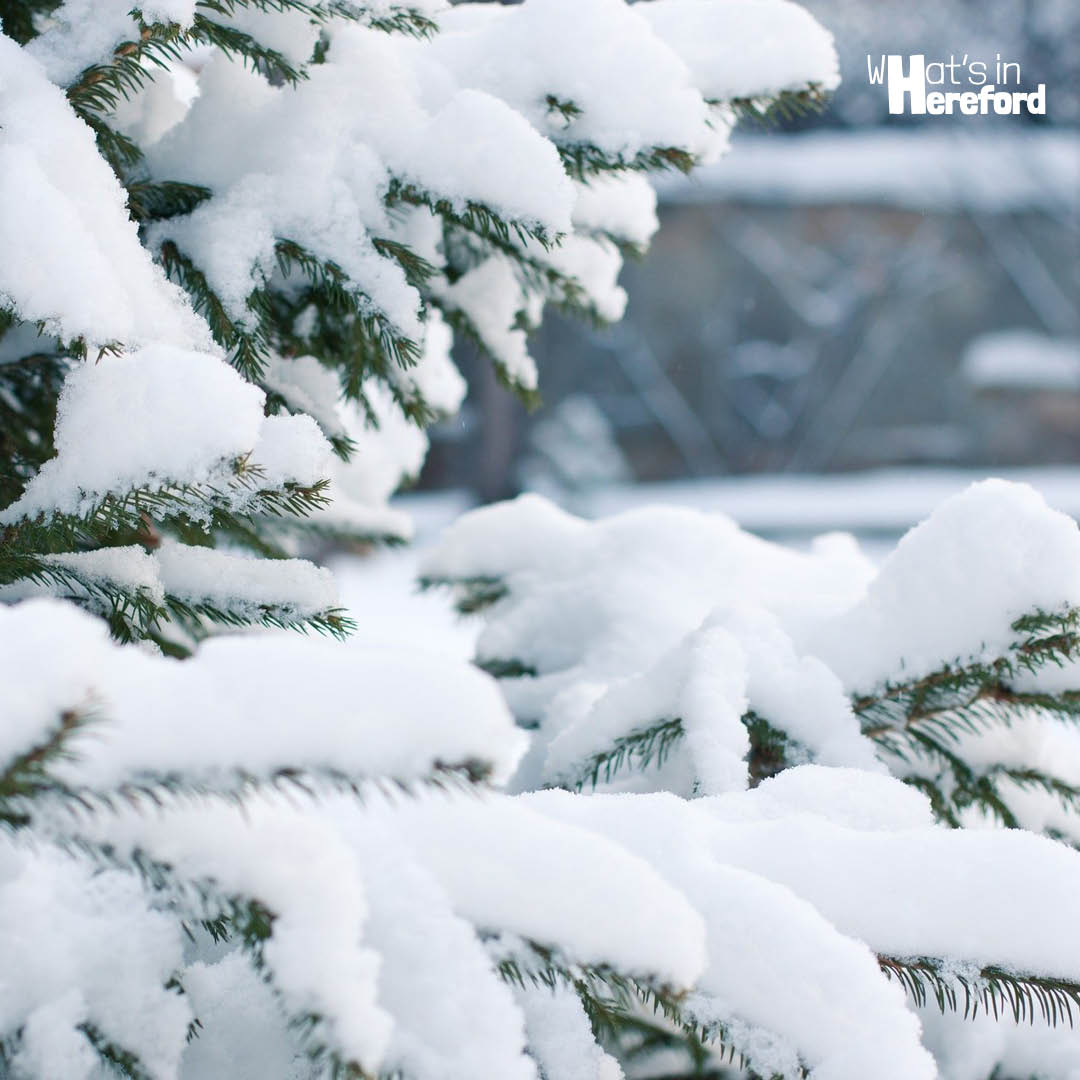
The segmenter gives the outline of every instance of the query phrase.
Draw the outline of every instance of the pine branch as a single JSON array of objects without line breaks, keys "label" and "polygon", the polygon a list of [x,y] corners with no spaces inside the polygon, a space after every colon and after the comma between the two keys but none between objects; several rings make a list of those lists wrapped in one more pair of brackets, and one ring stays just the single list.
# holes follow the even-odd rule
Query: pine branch
[{"label": "pine branch", "polygon": [[130,589],[120,584],[83,575],[76,570],[49,560],[48,554],[38,558],[31,556],[0,557],[0,583],[9,584],[25,582],[48,594],[69,600],[106,620],[114,637],[120,642],[130,642],[148,636],[168,614],[166,609],[160,605],[144,589]]},{"label": "pine branch", "polygon": [[1017,619],[1011,626],[1019,636],[1006,654],[990,661],[956,661],[917,679],[887,684],[879,691],[853,699],[853,708],[863,722],[863,733],[873,738],[916,722],[937,720],[973,734],[980,727],[1007,722],[1017,708],[1034,708],[1048,711],[1067,719],[1080,719],[1080,690],[1055,693],[1016,691],[1010,684],[1022,674],[1034,675],[1049,665],[1062,667],[1080,655],[1080,612],[1073,609],[1058,613],[1035,612]]},{"label": "pine branch", "polygon": [[201,203],[211,197],[212,193],[210,189],[201,185],[172,181],[138,181],[127,184],[128,206],[131,217],[141,225],[191,213]]},{"label": "pine branch", "polygon": [[419,586],[423,591],[438,588],[449,588],[454,591],[454,607],[461,615],[469,615],[483,611],[508,595],[509,591],[499,577],[481,575],[462,578],[451,578],[428,575],[419,577]]},{"label": "pine branch", "polygon": [[496,211],[481,203],[468,201],[463,209],[450,200],[398,178],[392,178],[385,197],[386,205],[391,208],[401,205],[426,207],[445,222],[449,222],[484,239],[495,239],[507,244],[515,237],[521,245],[532,239],[546,249],[559,242],[559,235],[550,233],[542,224],[521,219],[506,220]]},{"label": "pine branch", "polygon": [[[0,473],[0,506],[5,506],[16,500],[22,493],[26,484],[45,461],[54,455],[53,433],[55,422],[57,397],[72,361],[58,349],[54,352],[36,352],[0,365],[0,458],[5,464]],[[4,330],[0,326],[0,339]]]},{"label": "pine branch", "polygon": [[[472,794],[490,783],[492,763],[475,757],[452,763],[436,763],[429,772],[409,778],[345,770],[335,765],[282,766],[259,772],[209,763],[202,772],[194,768],[179,773],[145,769],[122,781],[103,787],[69,783],[49,774],[48,767],[55,762],[77,758],[65,745],[73,732],[64,731],[60,745],[55,733],[25,756],[32,759],[25,766],[20,758],[0,775],[0,823],[11,828],[31,828],[74,853],[109,859],[117,869],[137,869],[144,878],[150,872],[139,865],[140,855],[117,862],[110,850],[103,853],[83,839],[78,832],[78,821],[97,814],[114,815],[128,809],[141,813],[160,812],[216,801],[239,808],[274,795],[305,799],[315,806],[330,795],[347,795],[362,803],[375,794],[388,801],[415,797],[425,792]],[[77,731],[91,723],[104,723],[102,715],[77,713]]]},{"label": "pine branch", "polygon": [[78,1029],[85,1037],[109,1072],[118,1074],[130,1080],[155,1080],[154,1076],[142,1063],[138,1055],[112,1041],[97,1025],[90,1022],[85,1022],[78,1025]]},{"label": "pine branch", "polygon": [[523,663],[517,660],[508,660],[493,658],[483,659],[479,658],[474,661],[476,667],[497,679],[520,678],[534,678],[539,674],[534,666]]},{"label": "pine branch", "polygon": [[251,382],[261,377],[270,358],[269,342],[261,325],[252,330],[237,324],[228,314],[223,303],[210,286],[205,275],[188,256],[182,253],[173,241],[167,240],[160,245],[159,256],[166,275],[188,293],[195,311],[204,317],[216,342],[228,350],[230,363]]},{"label": "pine branch", "polygon": [[495,955],[498,974],[504,981],[521,988],[542,987],[553,991],[561,986],[574,990],[581,1002],[598,1043],[618,1046],[641,1030],[642,1018],[650,1014],[663,1022],[663,1029],[698,1064],[717,1058],[747,1072],[751,1079],[758,1077],[751,1060],[738,1047],[724,1024],[700,1025],[684,1012],[681,993],[650,981],[624,975],[605,965],[582,965],[569,960],[554,949],[533,941],[522,942],[509,954],[499,955],[501,942],[495,938],[488,946]]},{"label": "pine branch", "polygon": [[543,403],[540,394],[535,388],[527,386],[516,379],[507,367],[502,358],[493,351],[468,315],[459,308],[449,306],[440,297],[431,297],[428,302],[442,312],[445,321],[453,330],[456,336],[469,340],[483,356],[491,362],[498,382],[517,397],[530,411],[539,407]]},{"label": "pine branch", "polygon": [[674,746],[684,738],[685,730],[681,719],[676,718],[660,721],[650,726],[616,738],[608,749],[595,753],[585,760],[576,777],[570,783],[574,789],[580,791],[587,785],[595,788],[600,781],[610,782],[617,773],[627,769],[644,770],[654,763],[657,768],[662,767]]},{"label": "pine branch", "polygon": [[327,479],[309,486],[287,481],[279,488],[264,486],[264,470],[247,461],[237,460],[220,483],[185,484],[164,482],[158,486],[137,488],[121,493],[103,494],[83,514],[44,512],[6,527],[0,535],[0,551],[6,548],[6,557],[107,546],[139,541],[148,520],[159,524],[198,529],[205,535],[216,529],[229,530],[235,523],[250,523],[261,516],[279,518],[288,515],[303,517],[330,504]]},{"label": "pine branch", "polygon": [[898,980],[915,1003],[922,1007],[932,998],[940,1011],[961,1012],[965,1019],[977,1017],[980,1009],[997,1019],[1010,1014],[1015,1022],[1034,1024],[1037,1014],[1051,1027],[1066,1021],[1073,1027],[1073,1008],[1080,1010],[1080,983],[1052,977],[1019,974],[991,965],[965,970],[951,970],[942,960],[931,958],[904,958],[878,956],[879,965],[888,977]]},{"label": "pine branch", "polygon": [[309,629],[344,641],[355,629],[355,623],[343,608],[334,608],[313,614],[301,614],[286,605],[260,604],[253,611],[246,608],[232,609],[207,601],[191,601],[168,595],[165,604],[167,618],[184,626],[197,640],[205,635],[202,620],[218,625],[239,628],[257,625],[269,628],[296,630],[306,634]]},{"label": "pine branch", "polygon": [[[351,328],[352,349],[337,358],[343,364],[342,387],[346,397],[355,400],[362,398],[362,382],[372,374],[382,375],[393,392],[394,384],[391,377],[393,370],[408,370],[419,362],[422,352],[420,344],[397,331],[386,317],[378,310],[368,295],[351,283],[346,273],[332,261],[323,260],[293,241],[279,238],[276,248],[279,271],[286,278],[298,271],[310,282],[311,291],[304,301],[315,301],[320,315],[344,319]],[[428,273],[428,265],[403,245],[395,245],[393,258],[410,260],[415,273]],[[273,316],[274,309],[264,291],[258,297],[266,303],[262,310],[265,325]],[[384,251],[392,251],[383,240]]]},{"label": "pine branch", "polygon": [[714,99],[706,99],[711,107],[731,107],[740,120],[748,120],[767,126],[778,125],[822,112],[828,103],[829,94],[818,82],[809,82],[806,87],[796,90],[785,90],[776,95],[768,95],[757,97],[739,97],[726,102]]},{"label": "pine branch", "polygon": [[405,6],[393,6],[377,11],[365,7],[360,8],[361,15],[371,28],[385,32],[400,33],[423,39],[432,36],[438,29],[438,24],[421,10]]},{"label": "pine branch", "polygon": [[1006,654],[989,661],[957,661],[919,678],[887,685],[874,694],[856,698],[852,704],[867,736],[875,741],[883,754],[916,771],[925,762],[937,771],[932,777],[916,773],[903,778],[928,796],[938,819],[958,828],[964,810],[975,805],[1005,827],[1016,828],[1021,824],[1001,785],[1003,778],[1029,790],[1040,789],[1071,809],[1079,809],[1069,784],[1035,770],[1016,769],[1002,765],[972,766],[964,757],[965,739],[977,738],[994,729],[1011,724],[1027,713],[1074,724],[1080,719],[1080,691],[1053,692],[1015,689],[1013,684],[1019,677],[1035,675],[1049,666],[1064,666],[1080,654],[1080,613],[1072,609],[1059,612],[1035,611],[1012,623],[1017,637]]},{"label": "pine branch", "polygon": [[563,142],[554,138],[564,167],[573,179],[584,182],[593,176],[630,171],[656,173],[674,170],[686,175],[698,164],[697,158],[687,150],[676,147],[654,147],[640,151],[632,156],[610,153],[588,143]]},{"label": "pine branch", "polygon": [[21,827],[29,824],[29,815],[22,810],[21,804],[53,789],[54,785],[48,774],[49,767],[57,762],[72,759],[73,755],[69,747],[70,740],[94,720],[91,710],[71,708],[61,713],[55,726],[44,739],[7,762],[0,773],[0,823],[12,827]]}]

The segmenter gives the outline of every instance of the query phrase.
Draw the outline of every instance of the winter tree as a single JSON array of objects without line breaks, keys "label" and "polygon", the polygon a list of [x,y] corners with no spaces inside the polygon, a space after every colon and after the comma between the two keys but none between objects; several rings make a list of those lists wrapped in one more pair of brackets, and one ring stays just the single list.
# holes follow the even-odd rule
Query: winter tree
[{"label": "winter tree", "polygon": [[[0,1076],[22,1078],[577,1080],[732,1072],[837,1080],[932,1078],[937,1070],[909,1001],[1039,1020],[1030,1037],[1011,1032],[992,1061],[1038,1073],[1077,1060],[1056,1028],[1080,996],[1080,950],[1069,903],[1080,891],[1080,858],[1065,844],[1015,829],[948,829],[986,818],[1068,832],[1075,782],[1031,754],[1071,735],[1068,682],[1045,682],[1047,661],[1071,662],[1078,595],[1074,529],[1021,492],[977,491],[926,525],[867,588],[868,568],[838,541],[799,555],[751,539],[724,520],[659,512],[590,526],[529,500],[462,520],[427,570],[489,619],[479,670],[389,648],[356,650],[330,640],[350,630],[328,574],[301,557],[313,538],[402,540],[409,526],[386,499],[423,461],[425,422],[457,409],[465,388],[448,355],[454,332],[474,338],[513,389],[536,393],[526,337],[549,302],[601,321],[621,315],[620,256],[645,247],[656,224],[648,173],[716,157],[739,114],[815,101],[837,82],[830,36],[787,0],[530,0],[519,6],[232,0],[1,0],[0,56],[0,956]],[[942,1027],[943,1061],[960,1036]]]}]

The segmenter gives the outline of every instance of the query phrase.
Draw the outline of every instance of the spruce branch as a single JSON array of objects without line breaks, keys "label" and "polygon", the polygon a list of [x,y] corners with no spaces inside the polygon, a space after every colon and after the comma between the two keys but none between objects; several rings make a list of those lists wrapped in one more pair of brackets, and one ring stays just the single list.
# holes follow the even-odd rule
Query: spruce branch
[{"label": "spruce branch", "polygon": [[28,824],[30,819],[23,807],[26,802],[55,789],[56,785],[47,772],[54,763],[72,759],[74,755],[69,744],[74,737],[94,721],[95,716],[90,708],[67,708],[60,715],[51,731],[41,740],[6,763],[0,772],[0,823],[12,827],[22,827]]},{"label": "spruce branch", "polygon": [[216,342],[228,350],[230,363],[247,379],[255,381],[261,377],[270,358],[270,347],[262,325],[250,329],[235,322],[227,312],[223,303],[211,287],[205,275],[188,256],[181,252],[173,240],[164,240],[159,247],[159,256],[166,275],[188,293],[195,311],[204,317]]},{"label": "spruce branch", "polygon": [[479,658],[474,661],[476,667],[497,679],[522,678],[534,678],[539,674],[535,667],[516,660],[510,660],[494,658]]},{"label": "spruce branch", "polygon": [[747,120],[768,126],[786,123],[822,112],[829,101],[829,94],[819,82],[809,82],[805,87],[798,89],[786,89],[777,94],[752,97],[739,97],[726,101],[707,99],[707,105],[720,108],[730,107],[740,120]]},{"label": "spruce branch", "polygon": [[491,362],[498,382],[517,397],[527,409],[534,410],[543,403],[538,390],[521,382],[508,368],[502,358],[494,352],[469,316],[461,309],[449,305],[439,297],[433,297],[428,300],[433,306],[440,310],[446,322],[454,331],[456,336],[469,340],[483,356]]},{"label": "spruce branch", "polygon": [[211,197],[212,191],[205,186],[175,181],[158,181],[141,180],[127,184],[128,206],[131,217],[141,225],[191,213],[199,204]]},{"label": "spruce branch", "polygon": [[513,986],[546,988],[553,991],[561,986],[573,990],[581,1002],[594,1036],[600,1044],[623,1048],[626,1041],[635,1039],[644,1028],[666,1032],[669,1043],[685,1051],[698,1068],[711,1060],[725,1061],[744,1072],[753,1080],[759,1078],[752,1061],[725,1023],[700,1024],[687,1013],[683,1003],[684,993],[654,981],[626,975],[606,965],[579,964],[568,959],[556,949],[531,940],[516,943],[507,951],[497,937],[489,943],[501,978]]},{"label": "spruce branch", "polygon": [[485,239],[493,238],[508,244],[515,238],[523,245],[530,239],[547,248],[559,242],[560,235],[551,233],[542,223],[520,219],[505,219],[495,210],[479,202],[467,201],[463,207],[454,201],[399,178],[391,178],[385,197],[386,205],[391,209],[400,205],[426,207],[443,220]]},{"label": "spruce branch", "polygon": [[444,577],[433,575],[420,576],[419,585],[423,591],[439,588],[448,588],[453,591],[455,608],[461,615],[471,615],[485,610],[508,595],[509,591],[503,581],[498,577],[481,575],[459,578]]},{"label": "spruce branch", "polygon": [[[865,733],[890,758],[910,774],[902,778],[928,795],[938,820],[958,828],[965,808],[976,806],[1005,827],[1016,828],[1021,824],[1008,799],[1008,781],[1026,790],[1042,790],[1070,809],[1080,809],[1070,784],[1036,769],[1017,769],[1003,764],[973,765],[966,758],[965,740],[977,739],[996,728],[1009,727],[1023,716],[1037,716],[1059,722],[1080,722],[1080,690],[1052,691],[1016,688],[1018,679],[1035,676],[1048,667],[1062,667],[1080,655],[1080,614],[1074,608],[1056,612],[1034,611],[1015,620],[1011,627],[1017,636],[1005,654],[990,660],[955,661],[918,678],[887,684],[874,693],[854,698],[853,706]],[[923,775],[926,764],[934,773]]]},{"label": "spruce branch", "polygon": [[113,1041],[98,1025],[88,1021],[77,1026],[108,1071],[130,1080],[155,1080],[154,1076],[143,1064],[137,1054]]},{"label": "spruce branch", "polygon": [[574,789],[580,791],[587,785],[595,788],[602,780],[609,783],[616,774],[626,769],[644,770],[653,764],[661,768],[672,750],[685,736],[685,730],[681,718],[664,720],[616,738],[609,748],[595,753],[585,760],[571,784]]},{"label": "spruce branch", "polygon": [[981,1010],[996,1019],[1010,1015],[1015,1022],[1033,1024],[1038,1016],[1051,1027],[1066,1022],[1073,1027],[1073,1008],[1080,1010],[1080,983],[1058,978],[1014,973],[995,965],[954,969],[939,959],[922,957],[910,958],[878,956],[878,964],[887,976],[897,980],[916,1004],[922,1006],[932,999],[940,1011],[960,1012],[966,1018],[975,1018]]},{"label": "spruce branch", "polygon": [[564,168],[572,178],[581,182],[588,182],[589,178],[606,174],[631,171],[655,173],[674,171],[687,174],[698,164],[698,159],[690,152],[682,148],[657,146],[642,150],[631,156],[605,151],[592,144],[580,142],[562,142],[556,136],[555,140]]}]

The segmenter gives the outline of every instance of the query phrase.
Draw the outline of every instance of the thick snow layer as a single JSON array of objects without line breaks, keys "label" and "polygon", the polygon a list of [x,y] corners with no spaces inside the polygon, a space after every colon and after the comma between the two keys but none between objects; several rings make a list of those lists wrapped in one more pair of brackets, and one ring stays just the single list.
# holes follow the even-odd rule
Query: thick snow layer
[{"label": "thick snow layer", "polygon": [[290,240],[337,264],[395,329],[409,337],[420,340],[419,297],[396,262],[377,253],[371,238],[390,236],[395,229],[382,200],[393,177],[464,210],[469,202],[483,204],[506,218],[541,226],[553,234],[569,230],[573,192],[553,146],[502,101],[473,89],[454,93],[430,112],[422,103],[413,57],[417,45],[355,25],[336,30],[327,62],[311,68],[310,77],[297,87],[274,88],[238,63],[215,57],[200,76],[200,95],[185,118],[148,151],[156,172],[212,187],[216,194],[187,217],[170,221],[154,231],[156,240],[171,238],[201,266],[235,320],[248,320],[247,296],[275,272],[275,240]]},{"label": "thick snow layer", "polygon": [[518,313],[527,308],[527,300],[512,263],[506,256],[496,253],[465,273],[451,285],[443,286],[438,292],[441,301],[451,309],[461,311],[469,320],[483,344],[514,383],[527,390],[536,389],[538,375],[535,363],[528,352],[526,332],[516,325]]},{"label": "thick snow layer", "polygon": [[928,519],[908,533],[885,561],[863,599],[846,612],[806,629],[806,645],[829,664],[850,690],[869,690],[889,679],[918,677],[959,658],[993,659],[1004,654],[1017,636],[1010,626],[1019,616],[1039,610],[1054,611],[1080,604],[1080,533],[1074,520],[1051,508],[1033,488],[989,479],[944,502]]},{"label": "thick snow layer", "polygon": [[647,247],[659,226],[656,210],[657,197],[653,185],[640,174],[628,173],[624,175],[590,177],[589,182],[575,184],[576,199],[573,212],[573,222],[576,227],[587,232],[599,232],[642,249]]},{"label": "thick snow layer", "polygon": [[[605,759],[622,740],[679,719],[683,732],[666,768],[617,776],[615,784],[714,794],[745,786],[748,743],[741,717],[750,710],[795,741],[794,754],[822,764],[881,771],[873,744],[862,736],[848,694],[869,692],[892,680],[916,678],[956,661],[993,660],[1006,654],[1019,635],[1011,627],[1021,615],[1080,606],[1080,532],[1072,518],[1051,509],[1031,487],[990,479],[948,500],[902,540],[876,573],[850,544],[834,538],[802,553],[749,536],[723,516],[660,508],[634,510],[589,524],[533,496],[470,513],[447,530],[439,547],[424,559],[423,572],[436,580],[498,579],[507,593],[487,610],[476,648],[481,661],[521,664],[526,674],[501,680],[518,720],[538,730],[514,785],[522,789],[552,783],[573,786],[595,778],[607,783]],[[1016,732],[978,747],[986,764],[1024,764],[1028,751]],[[1033,687],[1070,690],[1079,680],[1074,665],[1028,679]]]},{"label": "thick snow layer", "polygon": [[265,487],[277,487],[290,480],[309,485],[325,474],[330,450],[310,417],[263,417],[263,392],[243,379],[237,372],[215,356],[161,345],[76,365],[67,377],[60,396],[54,437],[57,455],[42,466],[19,499],[0,515],[5,523],[43,513],[85,513],[106,494],[124,495],[132,489],[227,482],[235,461],[250,458],[250,464],[261,467],[260,483]]},{"label": "thick snow layer", "polygon": [[804,8],[787,0],[658,0],[639,9],[657,33],[688,65],[695,85],[708,100],[723,102],[772,96],[786,90],[800,90],[814,83],[826,92],[839,86],[840,74],[832,36]]},{"label": "thick snow layer", "polygon": [[[867,942],[877,952],[900,957],[945,956],[977,966],[992,964],[1011,970],[1067,977],[1080,965],[1080,941],[1072,930],[1073,911],[1045,901],[1048,895],[1075,895],[1080,886],[1080,861],[1068,846],[1018,830],[955,830],[943,828],[911,830],[867,831],[848,828],[809,815],[787,819],[725,826],[714,833],[713,848],[720,859],[785,885],[807,899],[843,932]],[[911,882],[934,881],[934,891],[921,894],[918,905],[911,902]]]},{"label": "thick snow layer", "polygon": [[242,774],[268,777],[284,769],[309,769],[355,777],[390,776],[405,780],[426,776],[438,767],[487,762],[498,780],[514,768],[526,739],[513,725],[491,679],[458,662],[392,648],[351,649],[338,643],[307,640],[291,634],[234,635],[205,642],[192,660],[179,661],[115,645],[107,639],[105,624],[60,601],[37,600],[0,608],[5,716],[0,759],[9,759],[46,739],[64,710],[94,707],[103,720],[78,740],[74,759],[57,765],[57,775],[72,785],[103,789],[178,772],[211,786],[236,787]]},{"label": "thick snow layer", "polygon": [[5,959],[0,976],[0,1028],[11,1033],[25,1026],[28,1037],[19,1053],[20,1064],[43,1069],[33,1075],[80,1078],[99,1074],[89,1069],[82,1037],[75,1039],[74,1025],[88,1022],[138,1055],[147,1070],[162,1076],[174,1075],[185,1044],[186,1029],[192,1017],[185,999],[164,987],[182,961],[182,933],[175,919],[165,912],[150,910],[141,900],[139,882],[132,875],[116,871],[94,872],[56,849],[21,846],[7,832],[0,836],[0,948]]},{"label": "thick snow layer", "polygon": [[374,150],[356,137],[352,129],[361,110],[347,107],[350,86],[318,67],[319,74],[296,88],[275,88],[240,64],[217,56],[200,74],[199,95],[186,117],[149,150],[149,161],[158,174],[211,187],[216,194],[187,216],[157,226],[150,242],[171,239],[202,268],[233,319],[242,323],[252,318],[246,302],[250,293],[272,275],[276,265],[275,240],[298,242],[321,259],[335,262],[395,328],[407,336],[419,335],[418,294],[406,282],[399,264],[376,253],[371,237],[389,229],[381,195],[387,183],[386,168]]},{"label": "thick snow layer", "polygon": [[159,340],[185,346],[209,347],[209,333],[178,288],[168,283],[142,246],[126,208],[126,193],[97,149],[92,131],[74,115],[64,96],[35,59],[9,39],[0,34],[0,251],[21,253],[19,259],[0,259],[0,300],[28,322],[40,320],[65,341],[82,337],[93,346],[119,341],[133,346]]},{"label": "thick snow layer", "polygon": [[561,985],[550,991],[546,986],[528,986],[516,989],[516,997],[525,1014],[530,1051],[547,1077],[558,1077],[562,1080],[623,1080],[624,1075],[617,1061],[601,1049],[595,1040],[590,1023],[580,999],[572,989]]},{"label": "thick snow layer", "polygon": [[866,830],[882,830],[930,827],[934,822],[929,803],[924,795],[908,785],[897,783],[890,777],[860,769],[802,765],[787,769],[750,791],[726,794],[707,800],[708,810],[714,817],[733,822],[768,820],[806,814],[818,815],[835,824]]},{"label": "thick snow layer", "polygon": [[337,606],[337,587],[329,571],[301,559],[271,560],[227,553],[165,540],[152,556],[165,592],[189,603],[208,604],[255,618],[263,608],[298,618],[308,617]]},{"label": "thick snow layer", "polygon": [[[836,679],[818,662],[805,658],[766,614],[746,614],[746,609],[762,609],[780,618],[844,609],[858,599],[872,570],[855,551],[844,545],[822,545],[810,553],[799,553],[745,534],[727,517],[666,508],[633,511],[591,524],[563,512],[535,495],[472,512],[447,530],[438,548],[425,558],[421,572],[436,579],[499,578],[509,593],[490,611],[477,645],[480,659],[515,660],[536,669],[536,676],[502,681],[517,716],[541,724],[519,783],[526,786],[568,776],[575,762],[610,745],[608,739],[678,717],[688,724],[690,746],[700,748],[719,771],[709,780],[723,790],[735,780],[731,765],[745,753],[745,735],[718,718],[737,721],[746,706],[773,709],[776,723],[791,719],[797,735],[834,764],[873,765]],[[715,610],[720,631],[706,651],[695,633]],[[799,701],[816,701],[819,724],[802,723]],[[723,744],[729,766],[705,750],[714,739]]]},{"label": "thick snow layer", "polygon": [[[524,115],[540,131],[562,143],[589,143],[608,153],[630,157],[654,147],[681,147],[693,152],[705,149],[714,138],[704,100],[692,85],[687,67],[652,31],[646,17],[620,0],[527,0],[520,7],[477,11],[477,4],[458,4],[440,20],[442,32],[430,46],[436,59],[447,66],[461,83],[496,94]],[[581,113],[569,119],[548,104],[548,98],[575,106]]]},{"label": "thick snow layer", "polygon": [[755,1068],[766,1075],[785,1071],[796,1047],[814,1069],[813,1076],[839,1080],[932,1078],[935,1072],[931,1058],[919,1044],[917,1021],[906,1009],[900,988],[885,982],[868,947],[841,934],[812,906],[789,889],[731,865],[712,838],[717,829],[698,804],[663,795],[575,796],[561,791],[521,797],[524,804],[550,817],[594,830],[639,855],[686,894],[705,918],[709,963],[687,1005],[702,1024],[732,1017],[773,1038],[771,1048],[760,1035],[755,1040]]},{"label": "thick snow layer", "polygon": [[449,897],[433,875],[405,852],[392,830],[374,829],[354,812],[341,814],[337,821],[363,867],[369,910],[364,936],[377,946],[382,962],[379,975],[379,1003],[394,1018],[394,1028],[384,1062],[384,1070],[400,1069],[407,1075],[453,1080],[470,1080],[488,1076],[508,1080],[537,1080],[534,1065],[524,1054],[525,1033],[509,987],[498,977],[487,953],[468,922],[454,911]]},{"label": "thick snow layer", "polygon": [[393,1022],[377,1001],[378,955],[360,939],[367,908],[362,872],[344,840],[312,815],[297,813],[294,808],[262,802],[239,808],[223,804],[179,806],[166,815],[152,815],[130,810],[90,825],[86,831],[121,854],[143,850],[187,880],[212,881],[221,895],[259,899],[274,916],[273,932],[263,945],[263,955],[276,987],[293,1015],[316,1014],[331,1043],[370,1069],[377,1065],[385,1051]]},{"label": "thick snow layer", "polygon": [[[678,987],[690,986],[701,972],[705,934],[703,922],[686,897],[643,859],[607,842],[590,830],[553,820],[543,809],[538,814],[525,802],[500,795],[485,797],[432,795],[413,798],[371,813],[420,859],[448,894],[455,911],[483,930],[513,934],[559,950],[572,962],[611,966],[624,973],[659,977],[661,982]],[[568,864],[576,868],[572,879],[565,874]]]}]

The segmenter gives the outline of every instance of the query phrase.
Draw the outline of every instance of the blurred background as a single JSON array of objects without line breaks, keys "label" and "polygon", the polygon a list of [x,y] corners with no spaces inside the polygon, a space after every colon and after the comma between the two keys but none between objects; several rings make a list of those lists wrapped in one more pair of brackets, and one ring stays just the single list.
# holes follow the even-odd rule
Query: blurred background
[{"label": "blurred background", "polygon": [[[625,321],[609,329],[594,329],[549,313],[532,346],[539,365],[544,405],[530,414],[497,384],[484,362],[462,349],[458,359],[474,388],[462,416],[436,430],[420,490],[462,489],[481,502],[537,489],[585,513],[635,500],[627,485],[650,485],[640,497],[725,505],[725,492],[747,509],[754,477],[787,478],[787,487],[765,484],[766,503],[782,501],[785,492],[808,494],[805,477],[832,479],[813,488],[821,499],[851,491],[858,505],[903,477],[895,475],[859,484],[858,472],[881,469],[998,471],[1080,463],[1080,4],[1073,0],[803,0],[836,37],[844,83],[825,112],[791,122],[739,128],[729,155],[695,177],[661,183],[660,230],[646,259],[626,267],[621,280],[630,297]],[[891,117],[883,87],[868,85],[866,56],[887,53],[1019,60],[1022,88],[1047,83],[1047,116]],[[845,525],[824,505],[815,524]]]},{"label": "blurred background", "polygon": [[[417,524],[414,548],[339,560],[335,567],[363,638],[395,638],[470,657],[477,626],[454,620],[443,595],[416,594],[417,560],[443,527],[471,505],[533,489],[588,517],[648,502],[677,503],[728,514],[760,535],[799,545],[828,529],[850,530],[875,559],[943,499],[989,473],[1034,483],[1053,506],[1080,518],[1080,1],[1071,0],[801,0],[836,37],[843,83],[825,112],[791,122],[740,128],[726,157],[700,174],[661,184],[660,230],[645,260],[627,265],[620,280],[631,297],[623,323],[601,330],[548,313],[533,346],[544,404],[530,414],[498,384],[487,363],[462,347],[456,358],[472,388],[460,417],[434,430],[432,450],[415,492],[398,499]],[[890,53],[1008,59],[1021,64],[1021,89],[1047,84],[1046,117],[890,117],[885,88],[868,84],[865,57]]]},{"label": "blurred background", "polygon": [[[406,640],[441,629],[440,645],[468,656],[474,631],[452,622],[443,597],[415,596],[403,607],[425,545],[467,506],[532,489],[580,514],[596,516],[647,502],[677,503],[728,513],[747,529],[793,544],[834,528],[853,532],[870,555],[881,559],[904,531],[972,480],[991,474],[1031,481],[1053,505],[1080,518],[1080,2],[1067,0],[802,0],[836,38],[844,83],[824,112],[792,122],[739,128],[729,154],[705,172],[661,184],[660,230],[645,260],[627,265],[621,280],[630,295],[625,321],[597,330],[549,312],[533,345],[545,404],[530,414],[496,382],[487,363],[462,347],[456,356],[473,389],[460,417],[432,431],[433,447],[416,492],[399,500],[417,522],[417,546],[337,567],[365,634],[364,609],[381,611],[370,633],[385,640],[391,609]],[[885,89],[867,81],[866,56],[921,53],[930,60],[955,55],[1020,62],[1022,90],[1047,83],[1046,116],[890,117]]]}]

